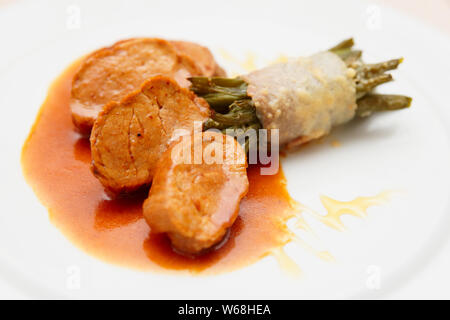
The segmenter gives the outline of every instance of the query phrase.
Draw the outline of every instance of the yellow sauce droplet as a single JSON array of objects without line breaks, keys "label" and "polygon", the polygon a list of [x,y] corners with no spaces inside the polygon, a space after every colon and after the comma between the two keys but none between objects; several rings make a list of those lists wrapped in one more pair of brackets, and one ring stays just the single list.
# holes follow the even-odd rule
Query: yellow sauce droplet
[{"label": "yellow sauce droplet", "polygon": [[293,203],[292,205],[295,210],[297,211],[293,211],[291,216],[290,216],[288,220],[291,218],[295,218],[295,228],[299,230],[302,230],[313,233],[313,231],[303,216],[303,212],[309,210],[308,208],[299,203]]},{"label": "yellow sauce droplet", "polygon": [[[239,72],[236,72],[236,70],[232,70],[231,73],[232,76],[237,76],[242,73],[242,71],[250,72],[257,69],[256,59],[257,61],[258,57],[256,53],[248,51],[243,59],[238,58],[223,48],[218,50],[223,59],[239,68]],[[272,60],[264,61],[261,62],[268,62],[263,64],[264,65],[274,64],[279,63],[283,63],[287,62],[289,58],[285,54],[281,54],[276,58]]]},{"label": "yellow sauce droplet", "polygon": [[323,260],[326,261],[330,262],[334,262],[336,261],[334,257],[330,252],[326,251],[321,251],[319,252],[318,253],[318,257]]},{"label": "yellow sauce droplet", "polygon": [[252,71],[256,70],[256,63],[255,65],[256,55],[253,53],[249,52],[246,54],[246,58],[244,61],[241,65],[244,70],[249,72]]},{"label": "yellow sauce droplet", "polygon": [[282,63],[284,63],[288,61],[288,57],[286,55],[282,54],[281,54],[274,60],[273,60],[271,64]]},{"label": "yellow sauce droplet", "polygon": [[[321,200],[322,204],[326,210],[326,214],[323,215],[299,203],[294,203],[292,207],[296,209],[282,223],[281,227],[288,230],[287,221],[295,217],[295,222],[294,227],[299,230],[309,233],[315,236],[314,230],[309,225],[302,215],[306,212],[326,225],[337,230],[342,231],[345,227],[341,220],[341,216],[347,214],[359,217],[363,217],[367,216],[367,210],[369,207],[382,204],[389,200],[392,193],[391,191],[385,191],[373,196],[358,197],[349,201],[341,201],[333,199],[327,196],[321,196]],[[320,259],[327,262],[336,262],[334,256],[329,252],[325,250],[318,250],[305,241],[298,235],[290,231],[286,231],[288,235],[288,240],[283,242],[284,244],[272,250],[270,254],[274,256],[278,262],[282,270],[288,275],[297,277],[301,272],[299,266],[284,252],[283,248],[286,243],[294,242],[307,251],[311,253]]]},{"label": "yellow sauce droplet", "polygon": [[297,235],[293,235],[292,237],[292,241],[296,242],[296,243],[322,260],[330,262],[335,261],[335,259],[331,253],[327,251],[324,251],[318,250],[314,248],[298,236]]},{"label": "yellow sauce droplet", "polygon": [[321,215],[312,211],[310,211],[317,219],[326,225],[337,230],[341,231],[345,229],[345,227],[341,220],[341,216],[345,214],[352,215],[358,217],[363,217],[367,216],[367,209],[372,206],[383,204],[390,198],[390,192],[383,192],[377,195],[366,197],[358,197],[350,201],[339,201],[326,196],[321,196],[321,201],[327,212],[327,215]]},{"label": "yellow sauce droplet", "polygon": [[229,62],[238,63],[240,62],[225,49],[221,48],[219,51],[221,56],[223,57],[223,59],[227,60]]},{"label": "yellow sauce droplet", "polygon": [[[247,52],[244,59],[240,59],[234,56],[224,49],[220,49],[219,52],[223,59],[235,65],[240,69],[244,71],[249,72],[253,71],[257,69],[256,62],[257,56],[255,53],[251,52]],[[232,76],[237,75],[239,75],[239,72],[231,71]]]},{"label": "yellow sauce droplet", "polygon": [[282,247],[281,247],[274,249],[271,253],[271,255],[275,258],[279,265],[282,271],[288,275],[291,276],[298,278],[302,273],[301,269],[300,268],[295,261],[294,261],[287,255]]}]

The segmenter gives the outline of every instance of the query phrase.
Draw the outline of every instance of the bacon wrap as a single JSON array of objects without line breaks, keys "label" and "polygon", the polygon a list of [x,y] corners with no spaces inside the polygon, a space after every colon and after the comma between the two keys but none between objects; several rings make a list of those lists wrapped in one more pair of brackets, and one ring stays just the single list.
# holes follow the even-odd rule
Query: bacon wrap
[{"label": "bacon wrap", "polygon": [[345,64],[336,54],[329,52],[321,52],[305,58],[290,59],[286,62],[275,64],[241,77],[248,83],[247,93],[254,102],[258,118],[265,129],[279,129],[279,141],[280,145],[288,146],[297,145],[322,136],[328,134],[333,127],[351,120],[355,116],[356,104],[355,86],[353,78],[355,73],[353,69],[349,69]]}]

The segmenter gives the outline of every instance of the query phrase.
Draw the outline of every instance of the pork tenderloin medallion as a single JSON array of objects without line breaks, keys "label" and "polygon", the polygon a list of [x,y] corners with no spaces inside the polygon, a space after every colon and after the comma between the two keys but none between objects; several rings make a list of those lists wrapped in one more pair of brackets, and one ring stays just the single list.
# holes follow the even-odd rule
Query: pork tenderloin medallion
[{"label": "pork tenderloin medallion", "polygon": [[[244,150],[233,137],[224,135],[220,133],[207,131],[193,135],[187,142],[181,137],[179,141],[173,143],[160,159],[157,168],[149,195],[143,204],[144,216],[151,229],[151,233],[164,233],[168,235],[174,248],[180,252],[190,254],[201,254],[221,241],[238,216],[240,202],[247,192],[249,184],[246,171],[247,164]],[[183,148],[189,152],[195,157],[194,149],[196,145],[201,146],[204,161],[185,161],[185,157],[178,152]],[[208,154],[214,158],[208,160]]]},{"label": "pork tenderloin medallion", "polygon": [[90,139],[92,159],[92,171],[106,189],[114,193],[131,192],[144,185],[150,184],[154,174],[157,161],[168,146],[176,130],[183,129],[189,132],[194,130],[194,121],[202,122],[209,117],[210,113],[209,107],[205,101],[186,89],[181,87],[171,78],[164,76],[155,76],[144,82],[140,89],[128,95],[119,102],[111,102],[106,105],[95,122]]}]

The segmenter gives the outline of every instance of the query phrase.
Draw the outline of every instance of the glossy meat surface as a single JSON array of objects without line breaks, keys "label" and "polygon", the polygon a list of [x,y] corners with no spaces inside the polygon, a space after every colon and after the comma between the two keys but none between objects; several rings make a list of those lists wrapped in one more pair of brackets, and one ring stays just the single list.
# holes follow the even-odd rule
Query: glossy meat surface
[{"label": "glossy meat surface", "polygon": [[225,71],[219,66],[215,60],[213,55],[209,49],[196,43],[187,41],[170,41],[175,47],[180,52],[190,57],[200,68],[204,76],[218,76],[222,77],[226,76]]},{"label": "glossy meat surface", "polygon": [[[173,143],[160,159],[148,198],[144,203],[144,216],[150,226],[152,233],[165,233],[169,236],[173,247],[179,251],[190,254],[196,254],[201,253],[221,241],[225,235],[227,230],[233,223],[238,215],[240,201],[247,193],[249,184],[247,178],[245,152],[233,137],[214,132],[195,133],[194,137],[185,137]],[[187,153],[191,155],[191,162],[185,160]],[[203,161],[197,157],[201,148]],[[198,163],[193,164],[195,158]],[[201,146],[197,150],[195,146]]]},{"label": "glossy meat surface", "polygon": [[157,161],[166,149],[177,129],[193,130],[195,120],[201,122],[209,117],[209,107],[203,99],[197,97],[191,92],[179,86],[173,79],[163,76],[156,76],[151,78],[142,85],[140,89],[128,95],[120,102],[112,102],[106,105],[96,121],[90,138],[92,157],[92,169],[95,175],[107,189],[115,193],[130,192],[150,183],[154,174]]},{"label": "glossy meat surface", "polygon": [[71,95],[71,106],[73,122],[82,133],[89,133],[98,114],[102,109],[104,105],[112,101],[118,102],[129,93],[139,88],[142,83],[152,76],[159,74],[174,77],[183,87],[188,87],[189,83],[185,78],[195,75],[202,75],[202,68],[190,57],[176,49],[172,43],[163,39],[149,38],[140,38],[120,41],[112,46],[98,50],[88,56],[81,65],[73,80]]}]

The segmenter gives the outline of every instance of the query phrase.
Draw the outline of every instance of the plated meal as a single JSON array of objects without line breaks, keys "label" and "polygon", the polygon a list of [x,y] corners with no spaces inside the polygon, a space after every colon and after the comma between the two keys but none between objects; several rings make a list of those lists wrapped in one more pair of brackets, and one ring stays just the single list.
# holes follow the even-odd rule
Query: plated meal
[{"label": "plated meal", "polygon": [[[41,201],[49,209],[51,221],[69,238],[87,252],[109,262],[145,270],[183,270],[199,272],[227,272],[249,265],[270,254],[274,255],[283,267],[287,265],[282,246],[296,238],[285,223],[295,217],[300,228],[305,227],[299,205],[289,196],[281,166],[271,170],[273,162],[278,162],[279,150],[286,156],[301,145],[329,134],[332,128],[344,124],[357,117],[366,117],[375,112],[408,108],[412,99],[406,96],[378,94],[373,89],[393,79],[389,71],[397,68],[402,58],[368,65],[361,58],[362,52],[353,48],[353,40],[349,39],[328,50],[306,57],[292,58],[234,78],[228,78],[208,48],[192,42],[147,38],[134,38],[121,41],[85,56],[68,68],[53,84],[23,148],[22,164],[25,177]],[[342,212],[363,211],[385,196],[358,198],[351,204],[329,200],[329,204],[342,208],[318,220],[335,227]],[[320,257],[328,257],[326,252],[316,252]]]}]

